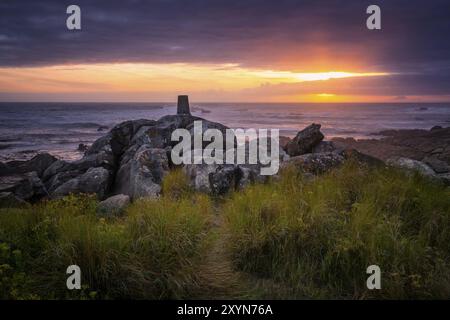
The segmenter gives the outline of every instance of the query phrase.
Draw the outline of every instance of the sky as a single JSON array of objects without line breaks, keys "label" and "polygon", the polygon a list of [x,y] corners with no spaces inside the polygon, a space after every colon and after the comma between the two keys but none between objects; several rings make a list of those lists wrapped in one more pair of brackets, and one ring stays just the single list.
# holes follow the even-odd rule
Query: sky
[{"label": "sky", "polygon": [[[191,99],[200,102],[450,102],[450,2],[446,0],[369,0],[238,0],[123,0],[119,1],[105,0],[0,0],[0,101],[175,101],[178,94],[189,94]],[[68,30],[66,26],[66,7],[76,3],[81,9],[81,30]],[[381,30],[368,30],[366,26],[366,7],[376,3],[381,9]]]}]

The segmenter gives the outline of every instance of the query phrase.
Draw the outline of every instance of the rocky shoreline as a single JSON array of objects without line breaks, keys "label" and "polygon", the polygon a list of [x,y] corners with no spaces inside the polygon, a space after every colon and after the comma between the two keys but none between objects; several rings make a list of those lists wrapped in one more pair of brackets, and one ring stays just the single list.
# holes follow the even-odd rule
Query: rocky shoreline
[{"label": "rocky shoreline", "polygon": [[[45,199],[59,198],[72,193],[83,193],[96,194],[99,200],[106,200],[103,205],[107,208],[112,208],[141,197],[158,197],[161,192],[162,179],[173,169],[179,167],[172,163],[170,155],[175,142],[171,142],[171,135],[174,129],[185,128],[193,134],[193,121],[202,120],[204,130],[212,128],[225,132],[227,126],[191,115],[186,96],[179,100],[178,114],[165,116],[158,120],[144,120],[126,121],[116,126],[86,149],[83,159],[71,162],[60,160],[49,154],[42,153],[27,161],[11,161],[0,164],[0,207],[20,205]],[[293,139],[280,137],[280,159],[281,167],[292,165],[309,174],[319,174],[337,166],[350,158],[354,158],[363,163],[371,165],[390,165],[417,171],[433,179],[449,184],[450,178],[450,128],[435,127],[430,130],[404,130],[380,132],[386,137],[379,140],[334,139],[330,141],[324,141],[324,135],[320,132],[321,124],[313,124],[300,131]],[[187,174],[194,189],[216,195],[224,194],[231,190],[238,190],[254,182],[267,180],[267,176],[260,176],[260,165],[233,165],[201,164],[199,165],[184,165],[182,169]]]}]

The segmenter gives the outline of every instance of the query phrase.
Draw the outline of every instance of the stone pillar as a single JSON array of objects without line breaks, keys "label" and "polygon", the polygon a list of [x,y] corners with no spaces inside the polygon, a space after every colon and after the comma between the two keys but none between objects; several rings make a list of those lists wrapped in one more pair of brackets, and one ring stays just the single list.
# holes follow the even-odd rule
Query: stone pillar
[{"label": "stone pillar", "polygon": [[186,95],[180,95],[178,96],[177,113],[179,115],[183,114],[190,115],[190,110],[188,96]]}]

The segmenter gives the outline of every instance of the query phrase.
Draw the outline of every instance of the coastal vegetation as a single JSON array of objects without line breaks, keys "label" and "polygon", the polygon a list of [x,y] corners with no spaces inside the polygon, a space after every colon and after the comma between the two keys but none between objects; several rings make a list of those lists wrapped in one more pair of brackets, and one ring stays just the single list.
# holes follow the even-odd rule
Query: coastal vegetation
[{"label": "coastal vegetation", "polygon": [[[163,179],[161,196],[157,199],[145,198],[133,201],[121,216],[106,218],[98,217],[98,202],[95,197],[70,195],[58,200],[43,201],[33,205],[0,209],[0,299],[106,299],[129,298],[137,299],[198,298],[210,283],[225,283],[233,277],[210,266],[209,272],[198,272],[210,261],[222,261],[230,264],[239,284],[228,291],[226,298],[263,298],[412,299],[448,298],[450,294],[450,194],[448,187],[418,175],[391,168],[372,168],[349,161],[323,175],[312,177],[292,167],[285,167],[279,177],[266,183],[256,183],[241,191],[213,197],[189,189],[189,181],[181,170],[173,170]],[[66,286],[66,267],[73,264],[79,265],[82,273],[82,290],[68,290]],[[382,290],[369,290],[366,286],[366,268],[370,265],[380,265]],[[223,250],[211,250],[219,243]],[[212,290],[208,298],[217,298]],[[219,277],[228,277],[221,282]]]}]

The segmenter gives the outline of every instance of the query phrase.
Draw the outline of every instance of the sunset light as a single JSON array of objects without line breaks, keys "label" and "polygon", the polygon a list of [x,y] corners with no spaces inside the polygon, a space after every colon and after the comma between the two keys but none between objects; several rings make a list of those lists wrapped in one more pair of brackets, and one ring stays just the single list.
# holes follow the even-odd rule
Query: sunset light
[{"label": "sunset light", "polygon": [[[328,311],[361,317],[376,309],[381,318],[391,312],[383,309],[382,301],[450,299],[450,83],[449,0],[347,1],[313,0],[78,0],[0,1],[0,299],[2,308],[11,300],[65,301],[90,300],[85,312],[82,301],[75,306],[82,316],[91,314],[92,307],[128,316],[138,306],[147,315],[172,319],[224,319],[228,318],[287,319]],[[352,303],[343,308],[335,301],[376,301],[373,307],[364,302],[362,313]],[[415,304],[407,303],[402,308],[416,314]],[[11,313],[28,308],[11,303]],[[314,299],[334,302],[321,307]],[[130,306],[121,302],[144,301]]]},{"label": "sunset light", "polygon": [[[307,99],[307,95],[316,93],[317,97],[331,99],[335,94],[323,93],[323,87],[328,81],[337,79],[379,77],[389,76],[388,72],[347,72],[339,71],[302,73],[289,71],[261,70],[244,67],[233,63],[215,64],[173,63],[167,64],[117,63],[115,64],[95,64],[61,65],[44,67],[0,68],[0,84],[3,90],[13,93],[19,93],[23,92],[53,95],[72,93],[93,94],[101,98],[104,93],[121,94],[121,99],[132,101],[137,99],[136,93],[142,99],[165,100],[176,92],[181,91],[189,91],[200,100],[208,100],[210,95],[220,96],[220,100],[251,100],[256,91],[263,91],[260,95],[265,96],[267,101],[314,101],[315,97]],[[290,94],[284,94],[279,86],[296,84],[309,83],[310,89],[299,97],[297,91]]]}]

